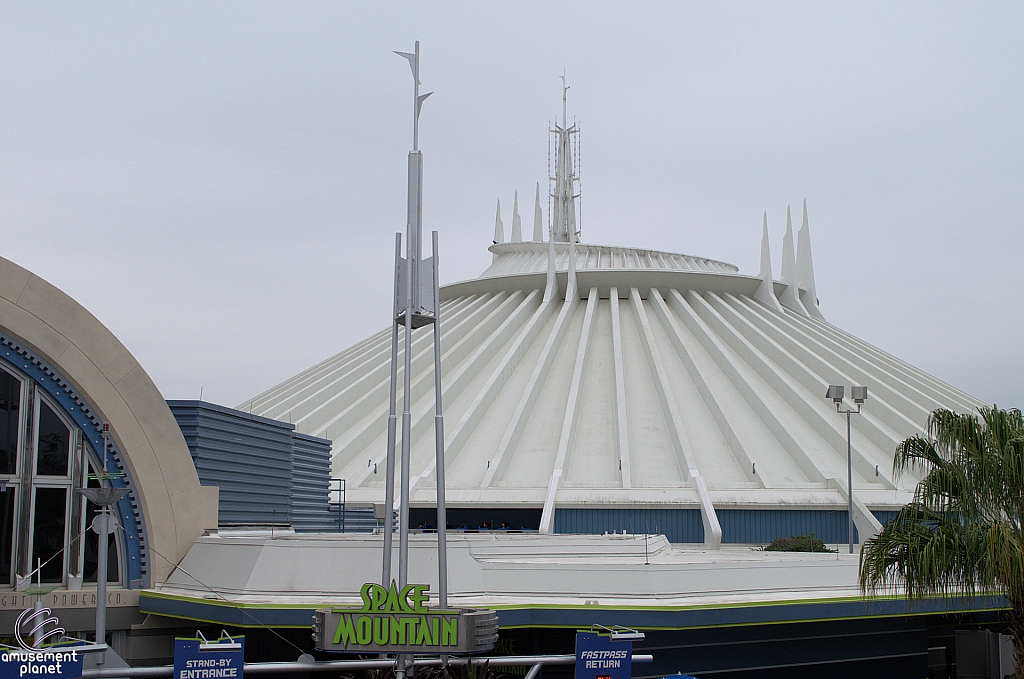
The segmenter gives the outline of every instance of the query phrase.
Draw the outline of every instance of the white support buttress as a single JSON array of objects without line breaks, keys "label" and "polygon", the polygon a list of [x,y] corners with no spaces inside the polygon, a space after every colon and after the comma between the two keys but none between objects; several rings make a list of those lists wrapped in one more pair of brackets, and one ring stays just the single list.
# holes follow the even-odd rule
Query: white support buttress
[{"label": "white support buttress", "polygon": [[581,402],[582,386],[586,371],[591,344],[592,327],[598,300],[598,288],[591,288],[589,294],[569,392],[553,469],[549,482],[540,523],[540,533],[549,534],[554,533],[555,500],[568,453],[575,440]]}]

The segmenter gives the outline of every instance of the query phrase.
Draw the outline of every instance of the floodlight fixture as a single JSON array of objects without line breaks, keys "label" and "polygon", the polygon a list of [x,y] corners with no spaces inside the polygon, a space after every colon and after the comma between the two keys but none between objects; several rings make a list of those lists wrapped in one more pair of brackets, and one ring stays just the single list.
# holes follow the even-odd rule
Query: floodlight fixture
[{"label": "floodlight fixture", "polygon": [[847,421],[847,458],[848,468],[846,493],[848,505],[847,509],[848,521],[849,554],[854,554],[854,532],[852,474],[852,429],[851,418],[852,414],[861,414],[863,405],[867,399],[867,386],[850,386],[850,397],[856,406],[856,411],[850,408],[842,409],[845,389],[844,385],[829,385],[824,398],[832,400],[835,405],[837,413],[846,415]]},{"label": "floodlight fixture", "polygon": [[637,630],[616,625],[609,627],[598,624],[594,624],[591,629],[598,632],[609,633],[612,641],[634,641],[639,642],[645,640],[645,634]]},{"label": "floodlight fixture", "polygon": [[614,641],[641,641],[645,640],[645,634],[635,630],[633,631],[623,631],[613,632],[611,639]]},{"label": "floodlight fixture", "polygon": [[199,651],[238,651],[242,650],[242,646],[240,642],[233,638],[223,629],[218,640],[213,641],[207,640],[198,629],[196,633],[196,638],[200,640]]}]

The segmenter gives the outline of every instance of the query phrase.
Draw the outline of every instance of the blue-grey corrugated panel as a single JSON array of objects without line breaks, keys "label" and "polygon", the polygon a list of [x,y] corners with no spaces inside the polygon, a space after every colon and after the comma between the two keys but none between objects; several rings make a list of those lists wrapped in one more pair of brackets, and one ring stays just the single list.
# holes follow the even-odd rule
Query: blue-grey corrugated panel
[{"label": "blue-grey corrugated panel", "polygon": [[330,511],[329,499],[332,441],[307,435],[293,431],[292,472],[292,525],[296,532],[314,532],[337,531],[336,515]]},{"label": "blue-grey corrugated panel", "polygon": [[843,544],[848,542],[848,531],[847,514],[845,510],[717,509],[716,513],[723,531],[723,543],[769,544],[774,538],[813,534],[828,544],[838,543]]},{"label": "blue-grey corrugated panel", "polygon": [[663,534],[672,543],[702,543],[704,531],[700,511],[696,509],[597,508],[562,508],[555,511],[555,532],[566,534],[603,534],[607,532],[623,532],[638,534]]},{"label": "blue-grey corrugated panel", "polygon": [[884,526],[896,518],[899,512],[897,511],[880,510],[876,511],[872,511],[872,513],[877,520]]},{"label": "blue-grey corrugated panel", "polygon": [[[373,507],[346,507],[344,522],[344,532],[349,533],[371,533],[375,531],[384,524],[375,518]],[[339,524],[339,508],[336,504],[332,509],[332,518],[334,522],[332,530],[337,532]],[[397,527],[397,520],[394,525]]]},{"label": "blue-grey corrugated panel", "polygon": [[203,402],[190,401],[167,401],[181,429],[193,458],[201,483],[220,487],[219,520],[220,525],[264,525],[274,523],[286,526],[291,523],[292,465],[292,425]]}]

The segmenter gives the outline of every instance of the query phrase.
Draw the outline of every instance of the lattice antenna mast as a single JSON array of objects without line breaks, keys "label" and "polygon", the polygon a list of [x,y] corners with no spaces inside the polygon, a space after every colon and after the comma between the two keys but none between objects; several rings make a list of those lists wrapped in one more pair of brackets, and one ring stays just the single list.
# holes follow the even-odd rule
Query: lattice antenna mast
[{"label": "lattice antenna mast", "polygon": [[[404,327],[404,368],[399,509],[399,544],[398,585],[403,588],[408,582],[409,503],[411,472],[411,374],[412,330],[433,324],[435,393],[435,451],[438,527],[439,602],[441,608],[447,608],[447,583],[444,478],[444,442],[442,409],[438,257],[438,233],[432,231],[432,256],[424,260],[421,255],[422,213],[422,154],[418,148],[418,121],[423,103],[431,93],[420,94],[419,44],[417,40],[414,53],[395,52],[409,61],[414,81],[413,148],[408,157],[408,186],[406,256],[401,257],[401,234],[396,234],[396,257],[390,400],[388,426],[384,546],[382,573],[382,586],[389,587],[392,581],[392,515],[395,505],[395,477],[397,437],[397,378],[399,327]],[[400,679],[404,675],[406,662],[401,660],[395,674]]]}]

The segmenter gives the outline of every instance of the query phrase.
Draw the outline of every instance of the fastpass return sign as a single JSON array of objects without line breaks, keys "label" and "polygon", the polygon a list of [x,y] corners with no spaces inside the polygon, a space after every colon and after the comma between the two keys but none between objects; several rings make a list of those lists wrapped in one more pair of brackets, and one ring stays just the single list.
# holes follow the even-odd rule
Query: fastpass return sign
[{"label": "fastpass return sign", "polygon": [[313,623],[313,639],[317,650],[357,653],[473,653],[491,650],[497,641],[497,617],[493,610],[431,609],[427,607],[429,585],[408,585],[400,589],[393,581],[389,589],[372,582],[361,587],[362,608],[358,609],[317,609]]}]

